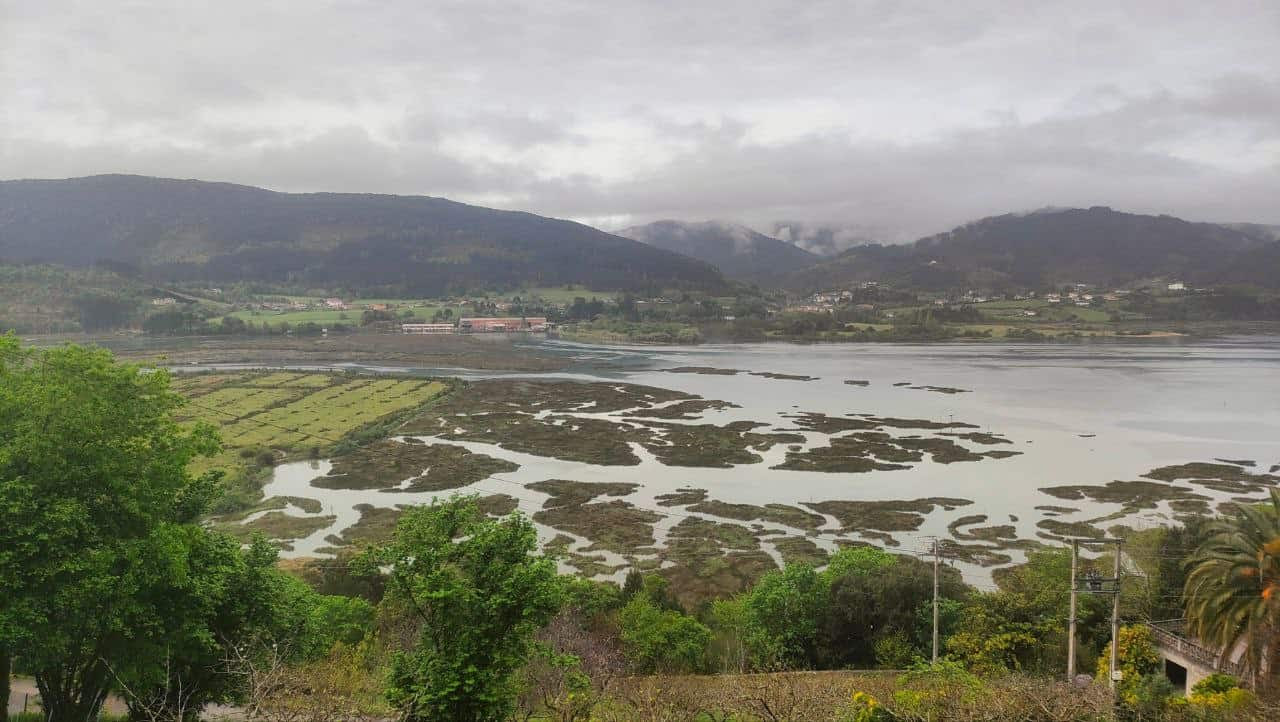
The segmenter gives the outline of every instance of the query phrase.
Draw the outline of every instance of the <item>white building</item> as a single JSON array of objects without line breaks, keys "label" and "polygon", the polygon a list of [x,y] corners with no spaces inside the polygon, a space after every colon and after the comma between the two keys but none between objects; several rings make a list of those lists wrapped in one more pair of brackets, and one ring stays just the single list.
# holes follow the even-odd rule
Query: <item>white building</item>
[{"label": "white building", "polygon": [[447,323],[404,323],[402,326],[402,333],[406,334],[421,335],[435,335],[450,334],[454,332],[454,328],[453,324]]}]

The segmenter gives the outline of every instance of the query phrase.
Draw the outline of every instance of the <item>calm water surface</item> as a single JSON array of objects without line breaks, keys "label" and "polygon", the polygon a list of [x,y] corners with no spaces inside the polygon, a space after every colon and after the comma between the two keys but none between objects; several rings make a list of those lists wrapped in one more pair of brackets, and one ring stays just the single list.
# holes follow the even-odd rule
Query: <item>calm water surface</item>
[{"label": "calm water surface", "polygon": [[[785,415],[804,410],[839,415],[858,413],[970,423],[1010,439],[1014,444],[973,449],[1013,449],[1023,454],[1008,459],[943,465],[925,461],[907,470],[844,474],[769,469],[786,454],[781,445],[764,454],[765,462],[726,469],[667,467],[637,446],[640,466],[604,467],[520,454],[482,443],[449,442],[521,464],[519,471],[478,482],[471,491],[515,495],[525,511],[534,512],[545,498],[521,485],[549,478],[633,482],[643,487],[627,501],[668,513],[657,529],[659,535],[683,517],[653,503],[653,496],[686,486],[707,489],[711,499],[749,503],[906,499],[943,495],[973,500],[974,505],[933,512],[919,531],[896,535],[902,550],[917,550],[929,534],[947,535],[946,524],[962,515],[987,514],[989,524],[1014,523],[1020,538],[1036,539],[1037,505],[1058,504],[1082,509],[1060,520],[1085,519],[1116,511],[1119,506],[1056,499],[1037,490],[1042,487],[1136,479],[1157,466],[1218,459],[1256,460],[1258,472],[1280,463],[1280,339],[1251,337],[1206,343],[967,345],[809,345],[775,344],[680,347],[599,347],[540,340],[527,345],[531,352],[562,354],[574,359],[567,372],[541,376],[611,380],[665,387],[738,404],[740,408],[708,412],[702,421],[720,424],[738,420],[762,422],[779,429],[792,428]],[[360,502],[381,506],[424,501],[433,495],[325,490],[310,487],[309,480],[328,471],[326,463],[281,465],[265,494],[317,497],[338,518],[333,526],[296,543],[294,554],[311,554],[327,536],[352,524],[360,516],[350,508]],[[668,373],[661,370],[681,365],[815,376],[815,381],[780,380],[742,374],[731,376]],[[1137,527],[1169,521],[1169,510],[1164,505],[1126,520]],[[967,393],[947,394],[896,386],[898,382],[965,389]],[[1221,499],[1229,496],[1195,486],[1194,491]],[[824,436],[810,433],[810,445],[826,445]],[[834,549],[834,536],[824,536],[819,543]],[[869,381],[866,387],[844,384],[852,379]],[[559,532],[543,528],[546,539]]]}]

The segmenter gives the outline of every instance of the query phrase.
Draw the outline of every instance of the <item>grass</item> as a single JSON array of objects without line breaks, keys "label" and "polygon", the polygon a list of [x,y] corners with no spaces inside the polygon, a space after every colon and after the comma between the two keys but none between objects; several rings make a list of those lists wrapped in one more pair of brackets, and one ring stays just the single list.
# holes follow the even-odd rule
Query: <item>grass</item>
[{"label": "grass", "polygon": [[213,458],[198,460],[192,469],[198,473],[213,470],[224,472],[225,497],[213,510],[221,514],[247,509],[260,499],[260,484],[269,475],[271,466],[280,461],[328,454],[338,445],[381,421],[411,411],[443,394],[448,387],[443,381],[295,372],[263,372],[231,374],[202,374],[175,378],[174,389],[192,400],[182,411],[182,420],[208,422],[219,428],[225,449]]},{"label": "grass", "polygon": [[886,532],[915,531],[923,524],[925,517],[937,507],[949,509],[973,504],[970,500],[941,497],[894,501],[828,501],[804,504],[809,508],[834,517],[841,523],[845,531],[855,531],[870,530]]},{"label": "grass", "polygon": [[527,488],[551,495],[543,503],[544,508],[581,505],[589,502],[600,496],[624,497],[639,489],[639,484],[615,482],[586,482],[557,479],[526,484]]},{"label": "grass", "polygon": [[216,529],[246,542],[256,532],[262,532],[268,539],[279,540],[294,540],[304,538],[317,531],[327,527],[335,521],[335,516],[313,516],[301,517],[278,511],[272,511],[252,521],[245,523],[220,523],[215,525]]},{"label": "grass", "polygon": [[292,450],[318,439],[337,439],[349,432],[385,416],[417,406],[444,392],[444,383],[415,380],[377,379],[353,379],[344,383],[320,389],[284,404],[263,406],[261,410],[224,427],[224,441],[239,447],[270,444],[273,448]]},{"label": "grass", "polygon": [[647,547],[654,544],[652,525],[662,518],[656,513],[635,507],[629,503],[619,500],[605,502],[559,506],[534,512],[533,519],[550,527],[593,540],[591,550],[602,549],[622,554],[628,554],[640,547]]},{"label": "grass", "polygon": [[762,506],[739,503],[729,503],[715,500],[697,502],[687,507],[688,511],[744,521],[767,521],[806,530],[816,529],[824,523],[824,518],[819,515],[810,513],[796,507],[780,504],[769,504]]},{"label": "grass", "polygon": [[[319,488],[416,492],[437,491],[463,487],[487,478],[493,474],[515,471],[520,467],[515,463],[472,452],[458,446],[439,444],[407,444],[392,440],[382,440],[338,457],[329,475],[313,480],[312,484]],[[407,481],[403,489],[395,488]]]},{"label": "grass", "polygon": [[786,564],[803,563],[813,566],[820,566],[826,564],[829,558],[828,552],[806,537],[792,536],[780,538],[773,542],[776,549]]},{"label": "grass", "polygon": [[[326,309],[287,311],[253,310],[242,310],[225,314],[258,325],[266,324],[273,327],[278,327],[285,323],[294,326],[305,323],[313,323],[323,326],[342,324],[360,326],[366,306],[376,303],[382,303],[398,306],[392,313],[406,322],[418,321],[419,322],[430,321],[435,313],[443,310],[447,306],[436,304],[424,304],[402,300],[384,299],[362,299],[355,301],[347,310]],[[413,312],[413,318],[405,318],[401,315],[407,310]]]}]

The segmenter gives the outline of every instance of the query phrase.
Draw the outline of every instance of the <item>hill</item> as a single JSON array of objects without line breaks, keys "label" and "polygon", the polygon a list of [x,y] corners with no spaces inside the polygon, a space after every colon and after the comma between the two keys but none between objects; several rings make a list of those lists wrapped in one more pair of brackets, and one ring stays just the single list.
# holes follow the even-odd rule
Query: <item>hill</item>
[{"label": "hill", "polygon": [[786,286],[799,290],[839,287],[865,281],[876,281],[925,290],[1041,288],[1076,283],[1110,287],[1150,278],[1178,279],[1197,285],[1248,283],[1276,287],[1280,280],[1274,273],[1258,272],[1257,263],[1280,255],[1280,244],[1236,229],[1208,223],[1193,223],[1169,216],[1150,216],[1118,212],[1104,206],[1085,209],[1051,209],[1025,214],[1010,214],[987,218],[902,246],[863,245],[789,276]]},{"label": "hill", "polygon": [[494,210],[431,197],[328,193],[291,194],[232,184],[119,175],[107,175],[61,180],[0,181],[0,259],[79,266],[104,263],[132,266],[150,279],[285,282],[423,296],[440,295],[469,289],[577,284],[604,290],[673,287],[714,289],[725,285],[721,274],[704,263],[576,223],[519,212]]},{"label": "hill", "polygon": [[626,228],[617,234],[659,248],[683,254],[712,264],[728,277],[739,280],[761,282],[777,278],[782,274],[805,268],[818,260],[818,256],[789,243],[759,233],[741,225],[715,221],[692,223],[670,220],[663,220],[645,225]]}]

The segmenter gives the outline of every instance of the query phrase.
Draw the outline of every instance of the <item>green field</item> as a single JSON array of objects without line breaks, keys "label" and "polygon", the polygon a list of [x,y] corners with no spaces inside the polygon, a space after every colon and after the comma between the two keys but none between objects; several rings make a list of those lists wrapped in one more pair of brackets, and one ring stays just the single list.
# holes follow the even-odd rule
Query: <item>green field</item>
[{"label": "green field", "polygon": [[334,447],[349,441],[361,430],[409,412],[443,393],[449,387],[443,382],[431,380],[287,372],[235,374],[206,374],[178,377],[173,381],[174,389],[191,399],[181,418],[186,421],[205,421],[218,427],[225,447],[218,456],[198,461],[197,470],[219,469],[226,473],[228,497],[218,510],[231,511],[257,502],[258,486],[273,464],[283,460],[331,453]]},{"label": "green field", "polygon": [[[357,306],[344,310],[311,310],[293,311],[243,310],[227,314],[258,325],[265,324],[277,327],[285,323],[294,326],[306,323],[313,323],[325,326],[340,324],[360,326],[365,308]],[[398,302],[400,307],[390,312],[400,318],[405,310],[413,311],[413,318],[404,318],[405,321],[429,321],[435,312],[445,307],[438,305],[410,305],[406,302]],[[384,301],[375,301],[369,303],[380,303]]]}]

